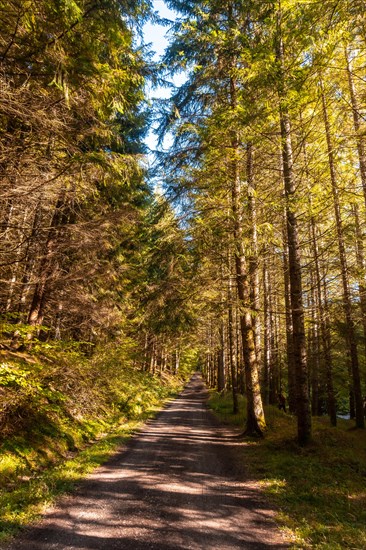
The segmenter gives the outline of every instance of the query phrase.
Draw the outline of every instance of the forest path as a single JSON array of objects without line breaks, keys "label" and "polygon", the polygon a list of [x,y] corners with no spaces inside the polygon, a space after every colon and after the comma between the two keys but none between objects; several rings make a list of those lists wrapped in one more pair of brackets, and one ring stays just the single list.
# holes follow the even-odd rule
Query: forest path
[{"label": "forest path", "polygon": [[254,480],[249,480],[236,454],[242,444],[230,433],[219,425],[204,405],[207,394],[200,376],[195,374],[179,397],[171,403],[135,437],[127,449],[120,452],[84,480],[74,494],[60,499],[58,505],[50,510],[39,524],[23,532],[9,548],[13,550],[186,550],[272,549],[287,548],[272,518],[273,514]]}]

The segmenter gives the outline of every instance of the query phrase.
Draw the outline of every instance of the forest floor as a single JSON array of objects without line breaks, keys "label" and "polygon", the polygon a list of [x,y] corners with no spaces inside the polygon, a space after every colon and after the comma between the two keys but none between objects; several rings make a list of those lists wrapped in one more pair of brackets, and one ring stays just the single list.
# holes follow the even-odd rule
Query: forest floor
[{"label": "forest floor", "polygon": [[10,550],[115,550],[120,549],[129,550],[248,549],[277,549],[289,547],[274,521],[275,512],[268,503],[257,481],[250,476],[239,454],[243,444],[232,429],[222,427],[205,406],[207,393],[199,376],[195,375],[180,396],[172,402],[122,449],[80,483],[74,494],[62,497],[54,507],[49,509],[39,523],[25,530],[8,545],[1,547]]},{"label": "forest floor", "polygon": [[[288,529],[293,542],[292,548],[326,550],[364,550],[366,546],[366,430],[356,429],[354,420],[338,419],[337,427],[330,426],[329,417],[313,417],[313,438],[310,444],[302,448],[296,443],[297,424],[295,416],[280,411],[274,406],[266,406],[267,430],[264,439],[246,439],[239,450],[239,460],[245,462],[253,478],[257,479],[270,500],[280,512],[276,517],[282,528]],[[238,414],[233,414],[232,392],[220,393],[211,390],[209,404],[220,420],[232,428],[242,429],[245,423],[245,400],[240,396],[240,409]]]},{"label": "forest floor", "polygon": [[95,352],[92,358],[87,358],[74,347],[68,348],[63,344],[35,349],[30,353],[11,352],[0,350],[0,546],[22,528],[38,520],[46,508],[52,504],[60,495],[72,491],[76,484],[99,465],[103,463],[130,439],[148,418],[155,417],[165,403],[179,394],[184,386],[183,377],[187,379],[188,373],[174,376],[167,374],[154,376],[131,365],[122,346],[107,346]]}]

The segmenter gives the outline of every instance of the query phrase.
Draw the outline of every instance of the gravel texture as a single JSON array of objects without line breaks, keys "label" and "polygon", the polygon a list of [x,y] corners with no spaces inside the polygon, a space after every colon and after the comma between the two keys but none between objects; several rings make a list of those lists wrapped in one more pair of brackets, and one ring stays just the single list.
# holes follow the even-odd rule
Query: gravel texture
[{"label": "gravel texture", "polygon": [[238,453],[243,443],[225,428],[221,427],[205,406],[207,394],[200,376],[196,374],[179,397],[162,411],[157,418],[147,423],[128,445],[81,483],[74,494],[60,499],[57,505],[48,511],[41,522],[21,533],[6,549],[13,550],[174,550],[284,549],[288,547],[273,520],[274,513],[261,493],[257,483],[248,476],[242,463],[243,452]]}]

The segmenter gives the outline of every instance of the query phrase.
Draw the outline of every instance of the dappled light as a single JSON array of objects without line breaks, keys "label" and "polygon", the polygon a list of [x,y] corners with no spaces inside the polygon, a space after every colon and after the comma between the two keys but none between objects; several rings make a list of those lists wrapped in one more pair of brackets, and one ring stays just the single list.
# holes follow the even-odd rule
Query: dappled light
[{"label": "dappled light", "polygon": [[13,549],[35,550],[79,548],[85,549],[156,549],[160,550],[218,548],[225,550],[238,548],[259,549],[280,549],[286,546],[273,521],[273,511],[261,494],[255,481],[246,475],[244,465],[235,461],[235,453],[238,443],[231,432],[222,428],[203,405],[207,395],[199,376],[196,375],[181,396],[167,407],[138,434],[125,451],[116,455],[108,462],[96,470],[82,483],[73,497],[64,499],[56,508],[48,512],[44,521],[17,540]]},{"label": "dappled light", "polygon": [[[273,517],[298,549],[340,550],[366,548],[366,97],[366,0],[0,0],[0,545],[40,518],[49,503],[56,507],[20,541],[24,550],[73,549],[213,549],[282,547]],[[212,416],[202,405],[208,395]]]}]

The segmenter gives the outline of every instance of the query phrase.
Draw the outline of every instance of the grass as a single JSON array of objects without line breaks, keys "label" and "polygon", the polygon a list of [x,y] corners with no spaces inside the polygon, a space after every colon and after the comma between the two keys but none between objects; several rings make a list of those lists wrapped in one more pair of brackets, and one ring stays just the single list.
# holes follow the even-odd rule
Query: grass
[{"label": "grass", "polygon": [[37,520],[48,505],[55,501],[59,495],[72,491],[80,480],[95,468],[104,462],[139,429],[146,419],[153,417],[160,408],[155,406],[141,414],[140,419],[127,420],[123,418],[121,423],[114,426],[109,425],[109,433],[99,435],[96,440],[84,444],[84,448],[77,451],[61,453],[56,456],[51,444],[44,451],[48,459],[37,457],[37,451],[30,447],[22,450],[23,459],[26,459],[27,467],[13,453],[14,461],[10,455],[3,452],[0,456],[0,471],[2,475],[8,469],[8,483],[3,485],[0,489],[0,543],[6,541],[21,528]]},{"label": "grass", "polygon": [[[130,438],[144,421],[130,420],[116,427],[108,434],[103,436],[97,441],[89,443],[83,450],[74,453],[74,457],[60,459],[56,464],[49,463],[43,470],[36,470],[32,475],[17,479],[12,490],[9,486],[0,490],[0,508],[1,512],[0,527],[0,542],[5,541],[23,527],[38,519],[47,506],[54,501],[60,495],[73,490],[79,481],[95,468],[106,461],[117,449]],[[153,415],[155,411],[151,411],[145,415],[145,419]]]},{"label": "grass", "polygon": [[[354,429],[352,421],[340,420],[337,428],[330,427],[327,418],[313,418],[313,442],[304,449],[296,443],[296,419],[269,405],[266,409],[268,430],[263,440],[247,439],[242,447],[242,459],[247,464],[249,473],[260,481],[265,491],[279,511],[277,519],[280,525],[293,540],[292,548],[332,550],[350,549],[361,550],[366,549],[366,431]],[[241,399],[241,409],[238,415],[232,415],[231,394],[221,395],[213,392],[208,402],[221,421],[233,425],[244,425],[244,401]]]},{"label": "grass", "polygon": [[166,375],[163,380],[126,365],[121,368],[121,357],[116,353],[105,353],[100,358],[96,357],[92,364],[75,355],[59,354],[54,358],[19,356],[2,354],[0,369],[0,394],[4,408],[0,412],[0,543],[4,543],[21,528],[36,520],[48,505],[60,495],[71,490],[89,472],[102,463],[137,430],[146,419],[154,416],[164,403],[179,392],[182,386],[182,380]]}]

